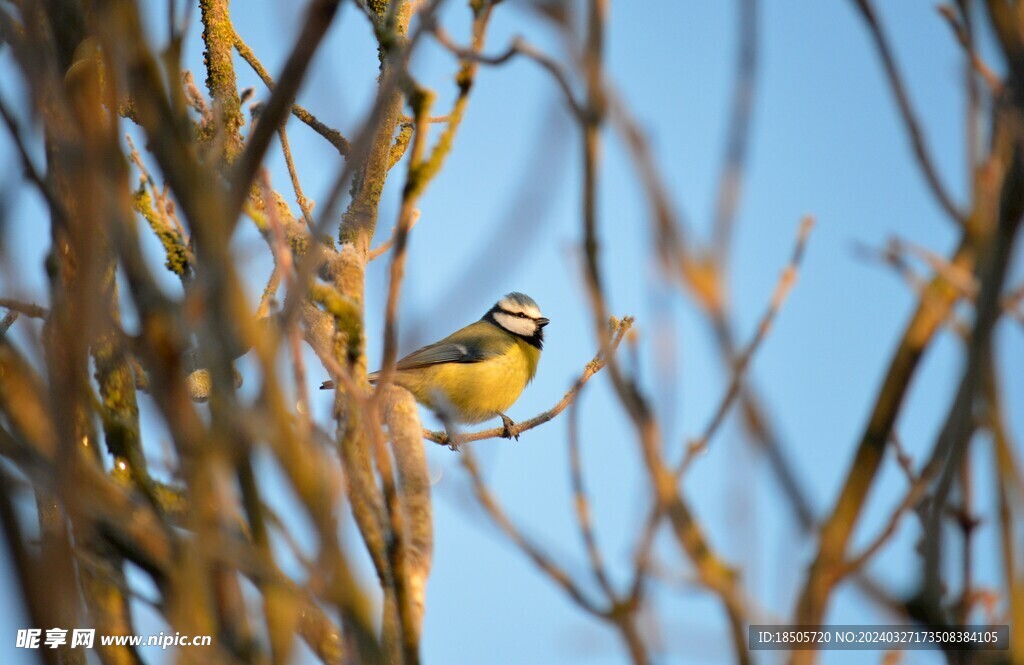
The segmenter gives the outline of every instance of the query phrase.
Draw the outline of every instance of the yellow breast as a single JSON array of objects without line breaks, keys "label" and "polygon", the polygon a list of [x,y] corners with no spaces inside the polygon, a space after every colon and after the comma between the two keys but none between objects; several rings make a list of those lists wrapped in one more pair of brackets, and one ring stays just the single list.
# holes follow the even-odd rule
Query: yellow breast
[{"label": "yellow breast", "polygon": [[446,363],[419,368],[399,371],[394,381],[412,392],[417,401],[436,411],[449,411],[456,421],[473,424],[496,417],[498,413],[506,411],[517,399],[535,374],[541,351],[522,340],[518,339],[501,355],[474,363]]}]

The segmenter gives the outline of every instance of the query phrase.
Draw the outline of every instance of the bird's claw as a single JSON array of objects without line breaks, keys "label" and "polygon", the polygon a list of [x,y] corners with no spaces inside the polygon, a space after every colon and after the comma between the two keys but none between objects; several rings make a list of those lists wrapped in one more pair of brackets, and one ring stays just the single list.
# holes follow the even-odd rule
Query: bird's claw
[{"label": "bird's claw", "polygon": [[460,452],[460,442],[457,436],[450,431],[446,429],[444,442],[443,440],[442,443],[446,444],[449,450],[456,452]]},{"label": "bird's claw", "polygon": [[507,416],[503,414],[499,414],[503,423],[503,431],[501,434],[502,438],[519,440],[519,433],[512,433],[516,423]]}]

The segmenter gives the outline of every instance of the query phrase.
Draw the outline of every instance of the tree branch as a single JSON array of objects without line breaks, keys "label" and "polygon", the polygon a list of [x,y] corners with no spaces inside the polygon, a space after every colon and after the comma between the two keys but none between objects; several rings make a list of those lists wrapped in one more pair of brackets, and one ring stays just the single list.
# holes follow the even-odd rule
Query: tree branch
[{"label": "tree branch", "polygon": [[[290,110],[293,115],[308,126],[325,139],[336,149],[341,156],[347,156],[352,148],[349,142],[339,131],[329,127],[319,120],[308,110],[296,103],[292,105]],[[253,52],[239,35],[235,31],[234,36],[234,46],[238,53],[250,66],[263,81],[267,88],[273,91],[277,85]]]}]

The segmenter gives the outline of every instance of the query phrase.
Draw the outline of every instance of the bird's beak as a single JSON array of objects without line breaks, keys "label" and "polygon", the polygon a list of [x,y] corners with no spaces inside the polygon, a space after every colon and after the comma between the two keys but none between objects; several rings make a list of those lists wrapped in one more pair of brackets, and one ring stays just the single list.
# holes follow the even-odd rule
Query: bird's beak
[{"label": "bird's beak", "polygon": [[536,319],[535,320],[535,321],[539,327],[543,328],[551,322],[548,318],[541,317]]}]

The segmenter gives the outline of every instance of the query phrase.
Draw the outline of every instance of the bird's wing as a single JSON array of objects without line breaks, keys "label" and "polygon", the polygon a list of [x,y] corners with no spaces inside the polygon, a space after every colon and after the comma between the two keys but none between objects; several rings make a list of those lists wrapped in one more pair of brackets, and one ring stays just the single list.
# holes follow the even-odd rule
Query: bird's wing
[{"label": "bird's wing", "polygon": [[[435,343],[414,351],[397,362],[396,370],[410,370],[445,363],[474,363],[498,356],[505,352],[510,344],[514,343],[510,336],[502,334],[495,326],[485,321],[478,321]],[[486,338],[488,350],[483,352],[481,340]]]},{"label": "bird's wing", "polygon": [[402,359],[395,365],[397,370],[406,370],[444,363],[473,363],[482,361],[497,354],[485,353],[466,344],[451,342],[441,342],[421,348]]}]

